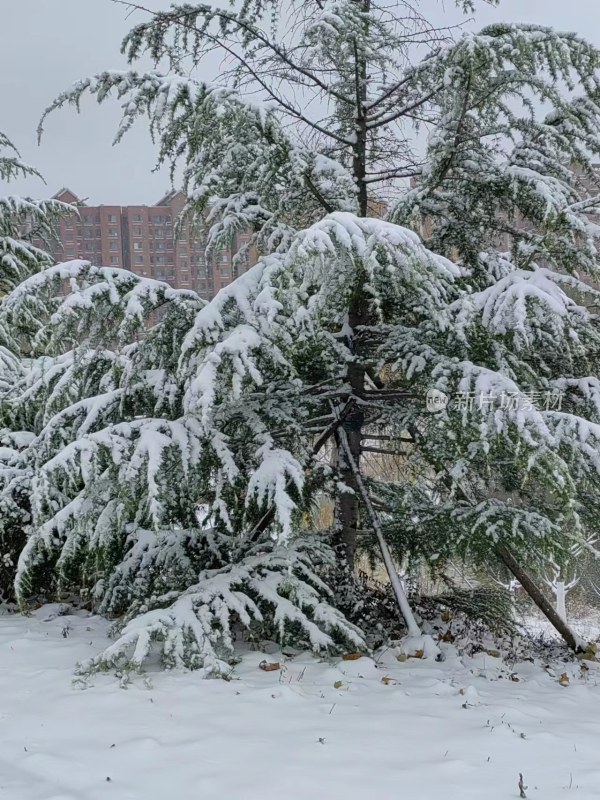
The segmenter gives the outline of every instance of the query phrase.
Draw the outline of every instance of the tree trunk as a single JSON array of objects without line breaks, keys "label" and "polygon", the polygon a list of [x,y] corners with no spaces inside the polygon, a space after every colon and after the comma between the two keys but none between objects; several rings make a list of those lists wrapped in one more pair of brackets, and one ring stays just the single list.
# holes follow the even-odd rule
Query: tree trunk
[{"label": "tree trunk", "polygon": [[550,601],[539,588],[530,576],[522,567],[514,556],[506,547],[498,545],[495,550],[497,555],[502,562],[515,577],[540,610],[562,637],[569,647],[575,652],[586,652],[586,643],[579,639],[566,622],[557,612]]},{"label": "tree trunk", "polygon": [[[368,93],[367,88],[369,80],[367,58],[366,54],[354,38],[354,73],[356,106],[355,113],[355,142],[353,148],[353,162],[352,169],[357,188],[357,197],[359,209],[359,216],[364,217],[368,216],[368,187],[366,182],[367,160],[367,144],[368,134],[366,110],[366,105]],[[369,33],[369,21],[367,16],[370,10],[371,0],[355,0],[364,16],[364,36],[366,41]]]},{"label": "tree trunk", "polygon": [[410,637],[421,637],[421,631],[413,613],[405,591],[398,574],[381,528],[378,516],[373,506],[356,461],[350,451],[349,437],[342,428],[338,437],[340,448],[344,453],[353,473],[355,486],[363,501],[366,512],[376,536],[382,557],[399,610],[405,623]]},{"label": "tree trunk", "polygon": [[[336,500],[334,535],[334,547],[339,562],[344,569],[352,570],[354,566],[356,543],[356,531],[360,528],[359,509],[359,488],[356,482],[354,464],[360,473],[362,431],[364,418],[361,408],[355,405],[344,421],[343,426],[350,452],[351,464],[337,436],[337,459],[340,478],[352,491],[341,494]],[[358,215],[365,218],[368,213],[368,190],[366,180],[367,138],[368,134],[365,107],[367,96],[368,68],[365,53],[360,51],[355,41],[354,46],[355,68],[355,132],[356,138],[353,150],[352,172],[357,188]],[[346,379],[354,395],[361,396],[364,389],[365,369],[361,364],[355,347],[354,332],[357,327],[368,323],[368,306],[365,299],[364,285],[357,285],[355,296],[348,310],[348,346],[356,360],[348,365]],[[355,0],[365,14],[370,10],[370,0]]]},{"label": "tree trunk", "polygon": [[[338,467],[341,481],[350,488],[352,492],[345,492],[336,498],[335,526],[333,543],[339,563],[345,569],[352,570],[354,566],[356,543],[356,531],[360,528],[359,509],[359,493],[353,467],[339,441],[339,437],[336,437]],[[364,415],[360,406],[355,404],[344,420],[342,426],[347,438],[351,457],[360,470],[362,432],[364,421]],[[355,327],[365,323],[365,307],[363,299],[352,303],[349,312],[348,323],[351,330],[349,344],[351,351],[355,353],[354,343],[352,337]],[[365,370],[359,363],[351,363],[347,370],[347,381],[354,395],[360,396],[364,388]]]}]

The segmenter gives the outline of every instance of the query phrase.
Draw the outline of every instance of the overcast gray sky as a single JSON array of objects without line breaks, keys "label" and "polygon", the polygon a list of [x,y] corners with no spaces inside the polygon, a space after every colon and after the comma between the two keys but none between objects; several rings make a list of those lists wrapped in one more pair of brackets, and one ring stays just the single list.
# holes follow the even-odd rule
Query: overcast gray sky
[{"label": "overcast gray sky", "polygon": [[[66,185],[81,197],[89,197],[91,203],[142,204],[155,202],[170,187],[167,174],[152,174],[156,151],[144,126],[140,124],[116,147],[111,146],[119,115],[118,101],[98,107],[91,98],[84,102],[80,116],[73,110],[59,111],[49,119],[41,146],[37,148],[35,130],[41,113],[54,97],[77,80],[104,69],[120,69],[127,65],[118,51],[122,37],[140,16],[127,19],[125,9],[107,0],[0,0],[0,21],[2,25],[2,47],[0,51],[0,106],[3,110],[0,127],[18,146],[24,159],[38,168],[46,179],[47,189],[37,181],[21,181],[13,183],[10,191],[45,197]],[[488,8],[479,13],[475,23],[478,28],[492,21],[534,22],[580,33],[600,47],[600,2],[596,0],[504,0],[496,10]],[[452,0],[427,0],[436,6],[435,21],[442,24],[455,18]],[[168,7],[168,0],[147,0],[151,8]]]}]

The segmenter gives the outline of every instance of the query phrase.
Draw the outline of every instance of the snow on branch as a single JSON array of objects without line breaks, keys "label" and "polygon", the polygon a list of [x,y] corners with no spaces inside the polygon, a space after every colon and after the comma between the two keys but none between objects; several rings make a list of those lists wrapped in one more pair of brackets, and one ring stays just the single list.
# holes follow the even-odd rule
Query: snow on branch
[{"label": "snow on branch", "polygon": [[[115,643],[98,656],[80,665],[80,673],[115,667],[126,670],[138,670],[152,654],[154,643],[158,641],[163,662],[170,668],[203,668],[206,675],[217,676],[230,673],[236,622],[245,629],[266,623],[267,611],[272,627],[270,634],[283,643],[294,630],[296,642],[299,636],[309,648],[319,653],[334,651],[340,646],[364,647],[362,636],[329,602],[329,591],[313,569],[319,543],[308,540],[294,540],[293,545],[272,545],[260,554],[248,555],[240,561],[219,569],[201,572],[196,583],[188,588],[166,607],[152,608],[126,622]],[[161,604],[161,598],[156,598],[152,604]]]},{"label": "snow on branch", "polygon": [[292,141],[273,110],[252,102],[238,92],[194,81],[179,75],[165,76],[155,71],[146,72],[105,72],[79,82],[58,97],[45,113],[39,128],[40,136],[48,113],[69,104],[79,107],[83,95],[90,92],[102,104],[113,90],[122,101],[123,114],[115,141],[119,141],[140,116],[148,116],[152,133],[159,143],[159,163],[170,163],[173,175],[180,158],[184,160],[183,187],[189,199],[178,225],[208,223],[207,245],[209,249],[233,243],[237,232],[255,231],[253,240],[270,251],[277,247],[285,248],[297,228],[316,220],[325,210],[356,210],[356,189],[349,173],[340,163],[324,155],[314,155],[310,147]]},{"label": "snow on branch", "polygon": [[16,328],[36,332],[33,340],[39,348],[46,352],[62,352],[68,343],[75,346],[87,338],[105,341],[108,325],[119,340],[130,340],[134,330],[144,328],[152,312],[164,305],[184,302],[199,303],[199,299],[194,292],[174,289],[166,283],[139,276],[125,269],[98,267],[84,260],[74,260],[52,266],[22,281],[4,300],[2,312]]},{"label": "snow on branch", "polygon": [[6,153],[0,153],[0,177],[3,181],[8,182],[18,177],[28,177],[33,176],[41,178],[40,174],[36,169],[22,161],[18,150],[11,140],[2,132],[0,132],[0,149],[9,151]]},{"label": "snow on branch", "polygon": [[290,453],[280,448],[274,448],[270,442],[260,446],[257,454],[260,460],[259,465],[253,473],[249,482],[247,495],[248,499],[255,499],[260,506],[274,507],[276,517],[281,525],[284,540],[290,537],[292,530],[292,513],[296,506],[290,498],[288,484],[292,483],[298,492],[302,491],[304,483],[304,473],[301,465]]},{"label": "snow on branch", "polygon": [[520,270],[514,268],[481,291],[463,296],[451,306],[455,321],[457,335],[467,342],[475,330],[484,331],[487,336],[496,341],[504,339],[507,349],[512,353],[530,353],[534,347],[540,351],[552,347],[557,340],[564,343],[564,360],[575,358],[581,347],[580,337],[586,329],[589,337],[591,314],[586,307],[575,302],[563,288],[560,280],[555,280],[555,273],[545,269]]}]

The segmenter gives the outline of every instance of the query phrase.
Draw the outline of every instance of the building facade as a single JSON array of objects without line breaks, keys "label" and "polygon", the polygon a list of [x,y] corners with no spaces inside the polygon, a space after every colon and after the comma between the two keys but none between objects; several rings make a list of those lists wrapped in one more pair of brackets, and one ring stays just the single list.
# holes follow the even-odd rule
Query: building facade
[{"label": "building facade", "polygon": [[100,266],[125,268],[139,275],[167,282],[175,288],[192,289],[205,299],[210,299],[221,289],[256,262],[256,252],[250,249],[245,257],[234,262],[233,256],[238,249],[249,242],[250,234],[240,234],[230,247],[217,250],[207,256],[204,231],[186,224],[178,233],[176,224],[187,199],[181,192],[172,192],[164,196],[155,206],[91,206],[68,189],[62,189],[54,197],[62,202],[74,205],[78,212],[61,219],[58,228],[58,241],[51,243],[50,250],[56,261],[64,261],[81,258]]}]

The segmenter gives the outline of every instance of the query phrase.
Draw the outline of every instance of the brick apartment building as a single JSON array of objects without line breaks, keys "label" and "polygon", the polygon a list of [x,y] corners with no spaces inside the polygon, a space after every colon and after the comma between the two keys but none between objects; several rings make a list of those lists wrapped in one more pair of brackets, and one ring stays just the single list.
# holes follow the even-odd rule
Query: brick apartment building
[{"label": "brick apartment building", "polygon": [[207,257],[202,229],[192,230],[188,225],[177,235],[174,227],[186,201],[182,192],[170,192],[152,206],[89,206],[66,187],[54,195],[55,199],[76,206],[79,212],[61,219],[58,228],[58,241],[51,244],[52,255],[58,261],[82,258],[100,266],[112,266],[130,270],[137,274],[168,282],[175,288],[191,289],[208,300],[256,261],[255,254],[250,254],[240,263],[233,264],[233,256],[237,248],[250,240],[247,234],[239,234],[232,247],[216,251]]}]

